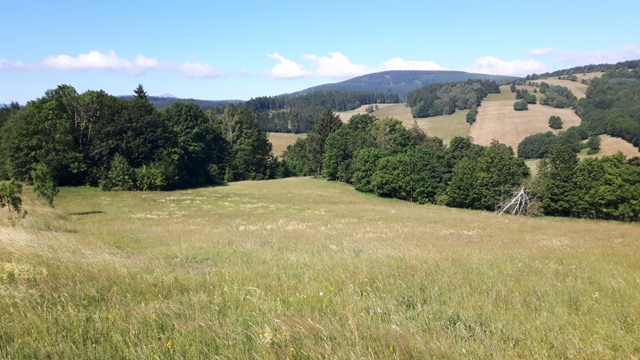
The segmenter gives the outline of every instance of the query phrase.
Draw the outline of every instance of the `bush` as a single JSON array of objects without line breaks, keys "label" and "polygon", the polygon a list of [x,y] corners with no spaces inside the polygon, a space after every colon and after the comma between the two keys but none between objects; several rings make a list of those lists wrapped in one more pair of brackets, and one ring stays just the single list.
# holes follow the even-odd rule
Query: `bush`
[{"label": "bush", "polygon": [[560,117],[556,116],[551,116],[548,123],[550,128],[555,129],[562,129],[563,125],[563,123]]}]

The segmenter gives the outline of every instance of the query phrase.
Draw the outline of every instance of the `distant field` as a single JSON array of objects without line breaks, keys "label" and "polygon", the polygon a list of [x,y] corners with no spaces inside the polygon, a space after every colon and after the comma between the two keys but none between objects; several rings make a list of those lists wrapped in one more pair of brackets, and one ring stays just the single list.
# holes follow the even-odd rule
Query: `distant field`
[{"label": "distant field", "polygon": [[587,157],[599,157],[607,155],[611,155],[615,154],[619,151],[626,155],[628,159],[629,158],[637,156],[640,156],[639,150],[630,143],[620,138],[612,137],[608,135],[600,135],[601,143],[601,150],[597,154],[591,155],[587,155],[588,149],[583,150],[579,155],[580,158]]},{"label": "distant field", "polygon": [[308,135],[306,134],[277,133],[271,132],[267,134],[269,140],[272,144],[273,148],[273,156],[279,156],[286,150],[287,146],[292,145],[299,138],[304,138]]},{"label": "distant field", "polygon": [[[353,115],[362,114],[366,114],[366,108],[370,105],[363,105],[358,108],[354,110],[342,112],[336,112],[336,114],[340,117],[343,122],[348,122],[348,121]],[[388,107],[392,107],[397,106],[403,104],[377,104],[379,109],[379,110],[374,113],[374,115],[378,116],[379,118],[384,118],[384,116],[379,116],[377,114],[384,109]],[[410,117],[410,112],[409,115]]]},{"label": "distant field", "polygon": [[551,85],[555,85],[562,86],[569,88],[575,96],[579,99],[584,98],[588,85],[583,85],[580,81],[583,78],[591,78],[596,75],[602,73],[594,73],[590,75],[588,74],[584,76],[579,74],[579,80],[575,82],[568,80],[559,80],[556,78],[550,78],[534,80],[533,82],[542,83],[540,82],[545,82]]},{"label": "distant field", "polygon": [[551,131],[557,134],[558,130],[552,130],[548,125],[549,118],[553,115],[560,116],[564,124],[563,128],[566,129],[570,127],[579,125],[581,121],[579,117],[570,109],[558,109],[537,104],[533,105],[529,105],[529,110],[525,111],[517,111],[513,110],[513,101],[510,100],[506,101],[485,101],[479,109],[477,120],[471,128],[470,134],[476,144],[485,145],[489,145],[493,139],[499,140],[500,142],[510,146],[517,150],[517,145],[527,136],[538,133]]},{"label": "distant field", "polygon": [[640,352],[640,279],[640,224],[555,218],[499,217],[491,213],[401,202],[359,193],[348,185],[311,178],[295,178],[270,181],[230,183],[226,186],[167,192],[105,192],[85,187],[62,189],[53,210],[34,200],[28,187],[24,190],[28,217],[16,227],[7,226],[3,208],[0,229],[0,358],[7,359],[175,359],[223,358],[228,359],[510,359],[551,358],[634,359]]},{"label": "distant field", "polygon": [[[469,110],[457,111],[451,115],[434,117],[428,118],[414,119],[411,114],[411,108],[401,104],[386,104],[371,114],[381,119],[388,118],[393,118],[401,121],[405,127],[410,128],[413,124],[415,119],[419,126],[430,136],[436,136],[443,139],[446,144],[455,136],[468,137],[470,127],[466,122],[466,115]],[[346,116],[352,116],[351,112],[339,112],[344,122]],[[360,108],[363,114],[366,106]]]}]

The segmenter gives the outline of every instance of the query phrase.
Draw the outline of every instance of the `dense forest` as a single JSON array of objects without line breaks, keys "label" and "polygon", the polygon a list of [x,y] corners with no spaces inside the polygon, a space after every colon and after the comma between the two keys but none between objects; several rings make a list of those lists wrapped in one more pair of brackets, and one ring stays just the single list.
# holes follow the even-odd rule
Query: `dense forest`
[{"label": "dense forest", "polygon": [[481,101],[490,93],[500,93],[500,88],[498,83],[494,81],[484,80],[468,80],[463,82],[441,83],[436,83],[425,86],[410,92],[407,97],[407,105],[412,108],[412,114],[414,118],[421,118],[452,114],[457,110],[471,109],[481,105]]},{"label": "dense forest", "polygon": [[362,105],[369,104],[400,103],[400,97],[396,94],[391,94],[364,92],[317,91],[315,92],[294,97],[283,96],[267,97],[258,97],[245,102],[241,105],[254,113],[265,131],[274,132],[301,133],[309,131],[320,117],[325,108],[329,107],[336,111],[346,111],[356,109]]},{"label": "dense forest", "polygon": [[177,102],[158,112],[150,101],[141,85],[131,100],[123,100],[100,91],[90,91],[80,94],[71,86],[61,85],[23,107],[15,106],[3,110],[3,124],[0,139],[0,178],[31,182],[33,170],[40,166],[45,166],[59,185],[82,185],[99,186],[104,189],[139,190],[172,189],[205,185],[224,181],[274,178],[278,170],[278,163],[271,153],[271,145],[251,111],[228,104],[222,114],[207,113],[195,104]]},{"label": "dense forest", "polygon": [[[165,97],[159,96],[148,96],[148,99],[153,106],[158,110],[160,110],[173,104],[177,102],[191,103],[199,106],[203,108],[212,107],[223,107],[228,104],[238,104],[244,102],[241,100],[205,100],[186,98]],[[131,95],[125,96],[117,96],[123,100],[131,100],[135,97]]]}]

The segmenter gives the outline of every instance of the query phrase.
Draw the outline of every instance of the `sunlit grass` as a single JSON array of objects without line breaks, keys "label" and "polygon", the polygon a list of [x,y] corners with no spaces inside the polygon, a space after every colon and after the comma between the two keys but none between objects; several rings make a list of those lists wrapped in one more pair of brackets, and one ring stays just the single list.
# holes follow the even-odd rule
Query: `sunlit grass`
[{"label": "sunlit grass", "polygon": [[348,186],[304,177],[272,181],[232,183],[228,186],[173,192],[107,193],[87,188],[63,189],[56,201],[57,209],[50,210],[30,197],[24,202],[31,215],[16,227],[0,226],[0,358],[355,358],[631,358],[640,352],[640,262],[639,226],[635,224],[550,218],[520,218],[434,206],[422,206],[358,193]]}]

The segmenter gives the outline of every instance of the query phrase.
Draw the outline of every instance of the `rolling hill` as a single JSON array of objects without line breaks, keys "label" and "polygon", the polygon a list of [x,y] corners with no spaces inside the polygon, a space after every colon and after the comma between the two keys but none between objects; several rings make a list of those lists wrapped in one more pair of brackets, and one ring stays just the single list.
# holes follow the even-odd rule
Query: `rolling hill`
[{"label": "rolling hill", "polygon": [[404,71],[387,71],[369,74],[364,75],[340,82],[320,85],[296,92],[287,94],[287,96],[293,97],[317,91],[368,91],[376,93],[395,93],[399,95],[401,99],[405,100],[409,92],[420,87],[433,83],[463,81],[475,79],[493,80],[499,82],[506,82],[516,79],[516,77],[508,76],[480,74],[460,71],[432,71],[406,70]]}]

